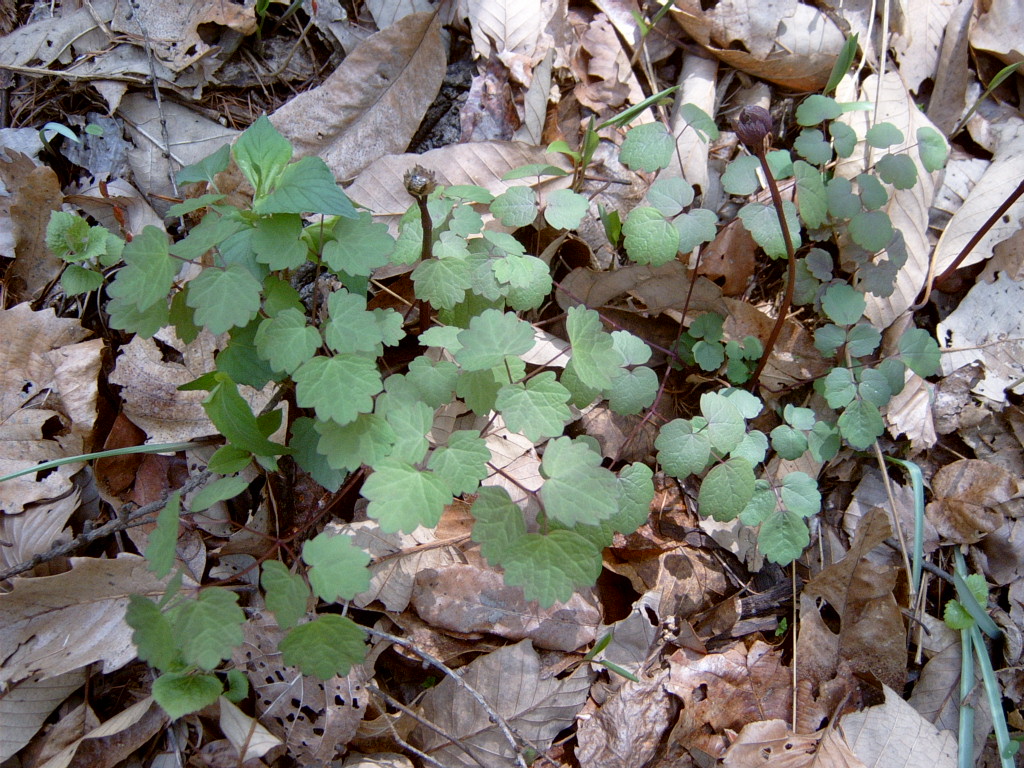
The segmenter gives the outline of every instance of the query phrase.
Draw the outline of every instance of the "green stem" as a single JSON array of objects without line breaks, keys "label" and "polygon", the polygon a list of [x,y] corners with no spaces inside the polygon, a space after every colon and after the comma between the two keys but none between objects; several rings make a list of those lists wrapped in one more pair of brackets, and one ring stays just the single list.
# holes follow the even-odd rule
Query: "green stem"
[{"label": "green stem", "polygon": [[145,453],[172,453],[197,447],[205,443],[194,441],[173,443],[135,446],[72,456],[46,462],[0,477],[0,483],[33,473],[57,468],[64,465],[123,455]]}]

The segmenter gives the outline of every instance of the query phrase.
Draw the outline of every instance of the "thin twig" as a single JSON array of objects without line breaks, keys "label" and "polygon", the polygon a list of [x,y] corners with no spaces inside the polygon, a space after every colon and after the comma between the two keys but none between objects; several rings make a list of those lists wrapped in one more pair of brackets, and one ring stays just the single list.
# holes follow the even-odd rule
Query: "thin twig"
[{"label": "thin twig", "polygon": [[[136,526],[140,519],[161,511],[166,505],[166,498],[146,505],[129,513],[127,505],[119,511],[118,516],[100,527],[84,531],[69,542],[52,546],[47,552],[37,554],[28,560],[0,571],[0,582],[30,570],[38,565],[69,554],[99,538]],[[200,485],[211,475],[207,470],[192,477],[179,489],[184,495]]]},{"label": "thin twig", "polygon": [[[400,702],[371,683],[367,683],[365,688],[381,698],[387,703],[415,720],[420,724],[457,746],[474,762],[483,768],[487,768],[458,737],[453,736]],[[399,737],[389,722],[394,734],[401,745],[423,759],[428,761],[435,765],[439,765],[434,758],[411,746]]]},{"label": "thin twig", "polygon": [[490,721],[496,725],[512,749],[516,763],[521,768],[527,768],[526,764],[516,739],[507,721],[499,714],[493,708],[481,694],[448,666],[430,654],[420,649],[416,645],[405,639],[371,628],[363,628],[366,632],[373,636],[396,644],[412,652],[442,672],[473,697],[481,706],[488,716]]}]

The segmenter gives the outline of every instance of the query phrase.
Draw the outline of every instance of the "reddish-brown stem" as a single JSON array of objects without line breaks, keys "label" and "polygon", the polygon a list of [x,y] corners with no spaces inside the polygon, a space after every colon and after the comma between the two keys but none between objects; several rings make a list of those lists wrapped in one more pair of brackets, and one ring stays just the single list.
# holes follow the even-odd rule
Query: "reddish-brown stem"
[{"label": "reddish-brown stem", "polygon": [[1024,194],[1024,180],[1022,180],[1016,188],[990,216],[968,241],[954,260],[943,272],[938,278],[932,279],[926,284],[923,299],[909,308],[916,311],[928,304],[933,286],[937,285],[941,288],[943,282],[949,279],[956,270],[982,239],[1011,206]]},{"label": "reddish-brown stem", "polygon": [[780,224],[786,248],[788,261],[786,287],[775,324],[765,344],[763,353],[750,379],[750,389],[755,391],[760,376],[764,369],[778,339],[792,303],[796,276],[796,256],[784,210],[782,198],[766,157],[764,145],[755,145],[753,149],[760,162],[767,182]]}]

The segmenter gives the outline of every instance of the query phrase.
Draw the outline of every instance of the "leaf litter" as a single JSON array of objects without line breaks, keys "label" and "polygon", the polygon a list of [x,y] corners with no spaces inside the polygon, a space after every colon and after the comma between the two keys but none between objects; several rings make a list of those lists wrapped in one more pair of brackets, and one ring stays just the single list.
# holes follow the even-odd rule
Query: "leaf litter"
[{"label": "leaf litter", "polygon": [[[908,588],[886,509],[907,529],[912,494],[847,453],[813,470],[844,522],[825,518],[789,592],[763,606],[755,599],[791,578],[777,569],[747,570],[754,551],[736,526],[715,528],[693,513],[695,489],[660,477],[648,522],[606,550],[600,586],[542,611],[471,548],[465,508],[447,507],[438,530],[386,533],[357,506],[337,528],[372,541],[372,588],[353,601],[382,632],[401,632],[413,649],[378,638],[367,663],[324,683],[284,664],[256,591],[235,663],[249,673],[253,694],[238,707],[226,699],[186,720],[210,741],[192,755],[195,765],[326,765],[347,750],[344,765],[514,765],[524,760],[513,734],[547,765],[687,766],[708,755],[727,765],[953,765],[959,638],[931,615],[918,618],[932,636],[924,641],[901,613]],[[0,40],[0,62],[28,83],[88,84],[126,125],[131,170],[87,191],[114,219],[137,206],[124,230],[136,235],[157,217],[134,201],[179,196],[168,169],[201,160],[264,111],[303,153],[324,157],[351,197],[393,228],[409,204],[401,177],[417,161],[437,169],[442,183],[480,185],[496,196],[508,188],[504,173],[527,163],[552,163],[542,144],[576,139],[591,112],[601,121],[640,101],[656,77],[678,72],[685,100],[715,114],[715,100],[738,70],[786,89],[820,90],[847,32],[869,29],[865,12],[800,3],[679,3],[650,36],[617,1],[565,9],[553,3],[476,0],[444,20],[421,3],[368,3],[356,19],[332,2],[314,3],[305,28],[257,19],[251,8],[170,4],[149,0],[129,16],[114,2],[34,17]],[[20,754],[30,765],[123,765],[137,749],[167,753],[177,732],[150,698],[114,696],[111,684],[145,690],[123,611],[129,595],[165,590],[138,556],[93,540],[84,558],[52,553],[87,529],[105,504],[156,502],[211,459],[198,446],[182,461],[159,457],[129,464],[68,465],[0,484],[3,568],[33,563],[28,574],[9,578],[0,597],[0,716],[0,759]],[[48,212],[64,204],[96,212],[42,161],[8,151],[3,167],[6,270],[0,467],[6,472],[103,447],[204,438],[214,431],[199,403],[206,394],[175,389],[209,368],[218,339],[122,338],[77,320],[89,313],[52,289],[60,267],[44,245]],[[1002,593],[995,613],[1010,637],[1019,638],[1024,624],[1018,474],[991,462],[991,445],[1019,456],[1022,434],[1013,330],[985,292],[1018,290],[1012,258],[1004,273],[942,298],[943,380],[935,384],[912,374],[886,414],[890,434],[906,436],[930,484],[928,552],[955,543]],[[895,294],[871,302],[867,314],[879,330],[897,330],[925,283],[943,270],[1022,174],[1018,118],[995,103],[1014,98],[1004,89],[966,124],[970,137],[943,176],[918,170],[918,185],[891,195],[887,212],[904,238]],[[603,232],[582,230],[551,262],[568,264],[556,295],[563,310],[580,301],[653,340],[658,319],[719,310],[733,337],[765,336],[771,318],[751,298],[758,280],[747,243],[743,263],[707,264],[695,283],[681,262],[611,269]],[[247,511],[220,503],[179,539],[175,558],[197,581],[231,573],[252,587],[260,542],[284,540],[350,501],[305,478],[294,485],[297,515],[282,522],[266,501],[284,488],[272,476]],[[941,36],[958,18],[955,3],[906,8],[894,44],[896,70],[840,86],[844,99],[874,101],[875,116],[900,123],[907,147],[927,120],[917,108],[923,83],[960,61]],[[453,145],[418,155],[404,152],[441,83],[451,34],[463,34],[482,63],[465,110],[484,110],[502,138],[514,134],[526,99],[548,117],[533,124],[534,145],[492,140]],[[544,482],[537,446],[497,418],[486,440],[494,473],[483,485],[504,487],[523,505]],[[804,317],[791,318],[763,383],[771,392],[827,373]],[[1005,2],[995,2],[969,24],[969,40],[988,78],[1021,55]],[[288,44],[257,49],[261,75],[299,84],[300,95],[256,89],[248,106],[221,75],[258,27]],[[727,144],[690,143],[677,113],[673,123],[686,179],[713,196]],[[1019,639],[997,659],[1013,730],[1021,731]],[[626,183],[589,192],[624,214],[642,199],[650,180],[608,164]],[[990,259],[1020,226],[1018,202],[965,262]],[[563,368],[561,329],[538,329],[535,351]],[[581,423],[616,459],[628,440],[601,436],[601,421],[583,413]],[[721,64],[689,51],[666,70],[682,30]],[[303,83],[297,50],[334,69]],[[434,653],[459,674],[425,673],[418,650]],[[543,84],[552,71],[573,87],[549,105]],[[448,412],[433,425],[439,435],[476,418]],[[153,76],[182,102],[155,101],[144,87]],[[987,750],[982,706],[973,736],[976,758]],[[532,182],[543,201],[568,181]],[[251,388],[244,393],[258,413],[271,395]],[[199,108],[202,94],[217,93],[223,110]],[[607,636],[611,641],[591,662],[586,649]],[[144,552],[149,537],[143,528],[128,546]],[[846,117],[862,137],[867,112]],[[90,707],[91,714],[62,721],[57,714]],[[87,680],[99,684],[91,698],[79,693]],[[907,653],[921,641],[926,662]],[[659,119],[647,109],[637,123]]]}]

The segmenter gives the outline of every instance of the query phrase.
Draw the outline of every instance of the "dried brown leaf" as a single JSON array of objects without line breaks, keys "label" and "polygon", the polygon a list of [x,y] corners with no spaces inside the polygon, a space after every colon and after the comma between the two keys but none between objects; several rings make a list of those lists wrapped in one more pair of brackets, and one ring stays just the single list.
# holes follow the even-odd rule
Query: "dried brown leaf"
[{"label": "dried brown leaf", "polygon": [[875,768],[905,768],[909,766],[925,768],[953,768],[956,764],[956,735],[948,731],[939,731],[924,719],[892,689],[886,687],[884,704],[846,715],[840,722],[847,741],[861,761]]},{"label": "dried brown leaf", "polygon": [[[433,171],[440,185],[467,184],[483,186],[496,196],[512,186],[523,185],[523,180],[504,182],[501,176],[515,168],[532,163],[545,163],[568,168],[564,156],[548,155],[543,147],[535,147],[517,142],[482,142],[478,143],[453,145],[432,150],[422,154],[386,155],[368,165],[345,191],[354,201],[366,207],[375,215],[397,220],[414,202],[406,190],[403,179],[405,173],[417,164]],[[566,186],[567,182],[561,181],[544,187],[553,189]]]},{"label": "dried brown leaf", "polygon": [[[885,684],[902,686],[906,675],[905,644],[905,629],[899,607],[893,594],[897,573],[894,567],[879,566],[865,558],[871,550],[892,534],[889,521],[882,509],[874,508],[862,518],[850,550],[842,560],[826,568],[805,586],[800,598],[801,620],[797,649],[800,659],[800,674],[815,684],[833,679],[844,659],[856,672],[874,675]],[[836,632],[825,620],[840,622]]]},{"label": "dried brown leaf", "polygon": [[[564,679],[543,676],[539,657],[527,639],[476,659],[460,671],[462,680],[482,695],[508,725],[543,751],[557,733],[571,724],[587,699],[592,674],[583,666]],[[441,683],[428,691],[422,700],[421,714],[444,732],[458,739],[488,768],[506,768],[516,764],[509,745],[499,728],[473,696],[448,676]],[[412,733],[413,744],[448,768],[478,768],[478,764],[447,738],[421,726]]]},{"label": "dried brown leaf", "polygon": [[932,480],[933,501],[926,506],[926,514],[944,539],[957,544],[976,543],[1000,527],[1005,519],[1004,511],[999,507],[1022,494],[1019,480],[1004,469],[985,461],[964,459],[939,468]]},{"label": "dried brown leaf", "polygon": [[153,705],[153,698],[147,697],[107,720],[45,763],[39,768],[111,768],[121,763],[168,724],[168,719],[162,708]]},{"label": "dried brown leaf", "polygon": [[865,768],[864,763],[857,758],[841,734],[831,729],[807,735],[792,733],[785,721],[776,719],[747,724],[740,733],[736,741],[731,745],[722,762],[724,768],[754,768],[759,765],[768,768]]},{"label": "dried brown leaf", "polygon": [[867,305],[865,314],[879,330],[887,328],[914,303],[927,279],[931,246],[928,238],[929,208],[934,197],[939,172],[929,173],[922,167],[918,153],[917,129],[934,127],[917,106],[898,72],[887,72],[881,81],[877,76],[869,76],[861,86],[859,93],[854,94],[847,78],[841,85],[836,97],[841,101],[857,99],[871,101],[875,106],[874,111],[845,114],[841,119],[852,127],[861,139],[852,157],[837,165],[836,174],[852,179],[864,171],[864,153],[870,150],[875,161],[885,153],[868,147],[862,139],[870,125],[888,121],[902,132],[904,141],[888,148],[888,152],[895,154],[906,153],[917,167],[918,181],[910,190],[891,189],[888,202],[880,209],[888,215],[894,230],[902,233],[907,256],[906,263],[898,272],[893,292],[888,298],[866,293]]},{"label": "dried brown leaf", "polygon": [[703,655],[684,649],[677,650],[669,659],[671,674],[664,687],[682,700],[682,709],[670,739],[686,749],[699,749],[715,757],[724,756],[727,744],[725,729],[739,731],[749,722],[786,717],[791,704],[792,690],[789,671],[782,665],[782,651],[756,639],[748,648],[741,641],[725,652]]},{"label": "dried brown leaf", "polygon": [[580,722],[577,731],[576,756],[582,766],[600,766],[604,768],[643,768],[654,755],[661,743],[662,738],[676,712],[677,705],[662,687],[669,674],[668,670],[662,670],[650,679],[643,679],[639,683],[627,680],[594,714]]},{"label": "dried brown leaf", "polygon": [[131,631],[124,618],[129,596],[133,594],[156,596],[163,594],[164,584],[150,573],[143,557],[122,555],[116,559],[72,558],[73,570],[54,576],[39,578],[15,578],[11,592],[0,596],[0,623],[6,634],[4,664],[0,671],[0,683],[19,681],[40,673],[52,677],[101,660],[105,672],[113,671],[135,658],[135,649],[131,641]]},{"label": "dried brown leaf", "polygon": [[481,563],[452,564],[424,569],[415,574],[415,583],[412,593],[412,605],[422,619],[433,626],[461,633],[491,633],[516,641],[529,637],[536,647],[564,651],[574,651],[594,641],[601,618],[601,612],[592,590],[574,592],[568,601],[543,609],[534,601],[526,601],[521,588],[505,585],[502,573]]},{"label": "dried brown leaf", "polygon": [[827,16],[816,9],[793,0],[727,0],[715,4],[705,11],[706,5],[696,0],[677,0],[672,15],[682,28],[712,54],[727,64],[796,91],[818,91],[826,83],[833,64],[844,42],[844,35]]},{"label": "dried brown leaf", "polygon": [[378,158],[405,149],[440,87],[446,68],[445,46],[441,36],[440,18],[436,14],[416,13],[404,17],[388,28],[368,38],[353,50],[323,84],[294,98],[273,113],[270,118],[275,127],[292,142],[297,156],[320,155],[339,179],[351,179]]},{"label": "dried brown leaf", "polygon": [[51,253],[46,243],[46,230],[52,211],[60,209],[63,199],[57,174],[48,166],[37,166],[26,155],[7,149],[8,158],[0,158],[0,178],[11,196],[9,208],[15,243],[15,259],[5,276],[6,289],[11,291],[16,301],[32,301],[38,299],[51,283],[57,279],[64,265],[63,261]]},{"label": "dried brown leaf", "polygon": [[[218,433],[201,405],[208,393],[201,391],[179,391],[178,387],[193,380],[214,367],[213,359],[219,346],[215,337],[204,329],[191,344],[183,344],[170,329],[159,331],[155,340],[136,337],[122,348],[114,371],[109,378],[110,382],[122,386],[123,414],[147,433],[149,444],[181,441]],[[271,395],[243,386],[238,389],[257,414]],[[156,340],[179,351],[183,362],[169,361]]]},{"label": "dried brown leaf", "polygon": [[[941,274],[952,262],[998,206],[1003,203],[1024,176],[1024,120],[1004,124],[992,161],[947,225],[935,247],[935,274]],[[993,226],[959,266],[967,266],[990,258],[995,245],[1018,231],[1024,216],[1024,202],[1018,201]]]},{"label": "dried brown leaf", "polygon": [[86,670],[82,668],[42,680],[40,675],[12,685],[0,696],[0,720],[5,725],[0,731],[0,762],[7,760],[27,744],[43,725],[53,710],[73,692],[86,682]]},{"label": "dried brown leaf", "polygon": [[322,681],[301,674],[297,668],[284,665],[278,646],[284,633],[269,620],[255,615],[242,626],[246,641],[234,651],[234,663],[248,672],[256,699],[256,711],[260,723],[284,742],[293,758],[305,765],[328,763],[335,757],[337,751],[354,738],[367,707],[367,694],[364,687],[369,675],[362,665],[353,667],[348,676]]}]

